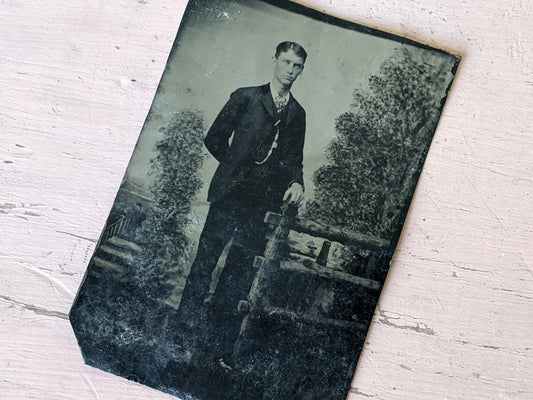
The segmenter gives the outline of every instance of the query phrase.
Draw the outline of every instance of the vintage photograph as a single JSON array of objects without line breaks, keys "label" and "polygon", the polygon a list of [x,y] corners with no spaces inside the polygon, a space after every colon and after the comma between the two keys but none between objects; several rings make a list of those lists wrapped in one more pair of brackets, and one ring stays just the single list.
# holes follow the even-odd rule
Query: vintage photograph
[{"label": "vintage photograph", "polygon": [[159,86],[112,209],[70,313],[70,317],[85,363],[188,400],[252,399],[341,400],[347,396],[359,356],[428,150],[460,59],[448,53],[320,13],[297,4],[279,0],[190,0]]}]

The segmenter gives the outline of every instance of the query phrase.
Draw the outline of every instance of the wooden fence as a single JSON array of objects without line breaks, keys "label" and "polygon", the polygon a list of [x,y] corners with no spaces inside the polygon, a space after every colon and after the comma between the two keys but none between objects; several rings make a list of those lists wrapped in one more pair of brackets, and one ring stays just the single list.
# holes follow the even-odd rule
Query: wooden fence
[{"label": "wooden fence", "polygon": [[[295,208],[285,204],[281,214],[267,213],[264,221],[271,226],[264,254],[255,258],[254,266],[257,271],[247,299],[242,299],[237,306],[243,315],[240,333],[235,345],[235,353],[239,354],[255,321],[273,320],[281,322],[304,323],[315,325],[326,325],[332,328],[366,330],[382,287],[382,282],[347,272],[339,266],[347,259],[342,255],[332,255],[332,249],[355,247],[390,256],[390,241],[343,229],[331,227],[297,216]],[[354,313],[354,309],[362,310]]]}]

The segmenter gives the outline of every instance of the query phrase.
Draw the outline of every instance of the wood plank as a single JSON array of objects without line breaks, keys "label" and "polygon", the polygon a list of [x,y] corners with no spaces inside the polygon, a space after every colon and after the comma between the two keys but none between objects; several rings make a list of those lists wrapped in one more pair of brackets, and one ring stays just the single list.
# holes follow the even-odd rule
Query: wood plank
[{"label": "wood plank", "polygon": [[331,241],[335,241],[345,244],[349,243],[356,244],[364,248],[375,249],[384,252],[390,252],[389,248],[391,244],[389,240],[384,239],[341,228],[330,226],[298,216],[295,221],[294,230],[316,236],[322,237]]},{"label": "wood plank", "polygon": [[[356,244],[364,248],[376,249],[384,252],[388,251],[391,244],[389,240],[384,239],[346,229],[330,226],[324,224],[301,216],[297,216],[294,225],[290,227],[292,230],[332,241],[339,242],[343,244]],[[265,222],[273,226],[279,224],[281,217],[279,213],[267,212],[265,218]]]},{"label": "wood plank", "polygon": [[282,269],[307,274],[314,274],[326,278],[335,280],[348,282],[374,291],[378,291],[382,288],[382,284],[378,281],[356,276],[322,266],[314,262],[303,262],[305,263],[290,261],[282,261],[280,267]]},{"label": "wood plank", "polygon": [[264,316],[271,318],[276,318],[295,323],[300,321],[313,324],[333,326],[334,327],[344,329],[356,329],[362,331],[364,331],[369,327],[365,324],[353,321],[348,321],[340,320],[307,314],[300,314],[293,311],[276,307],[266,306],[264,308],[259,310],[255,309],[251,312],[260,313],[258,314]]}]

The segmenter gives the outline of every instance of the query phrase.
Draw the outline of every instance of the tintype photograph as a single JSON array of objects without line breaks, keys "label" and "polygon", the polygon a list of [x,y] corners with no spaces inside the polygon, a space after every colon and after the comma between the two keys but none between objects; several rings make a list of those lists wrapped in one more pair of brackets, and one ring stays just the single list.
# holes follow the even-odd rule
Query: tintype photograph
[{"label": "tintype photograph", "polygon": [[273,0],[190,0],[163,75],[110,214],[69,315],[84,358],[87,364],[186,399],[211,400],[277,399],[336,400],[346,399],[354,372],[424,162],[459,61],[454,55],[333,17],[290,2]]}]

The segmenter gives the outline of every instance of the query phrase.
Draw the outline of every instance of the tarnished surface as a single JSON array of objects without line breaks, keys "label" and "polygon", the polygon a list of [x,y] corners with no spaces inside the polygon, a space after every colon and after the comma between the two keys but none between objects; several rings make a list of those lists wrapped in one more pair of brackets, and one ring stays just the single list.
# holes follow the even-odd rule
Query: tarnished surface
[{"label": "tarnished surface", "polygon": [[[383,3],[340,1],[306,1],[311,7],[443,48],[457,50],[464,56],[458,78],[444,112],[409,215],[351,391],[350,399],[490,399],[495,398],[530,399],[532,395],[532,316],[531,151],[531,58],[527,50],[531,41],[532,2],[482,2],[471,0],[460,3],[436,1]],[[3,321],[0,330],[0,394],[10,399],[132,399],[171,399],[168,395],[84,365],[66,317],[116,193],[162,71],[185,4],[152,1],[92,3],[71,1],[21,2],[7,0],[0,9],[2,61],[0,116],[2,127],[0,216],[3,239],[0,243],[0,304]]]}]

